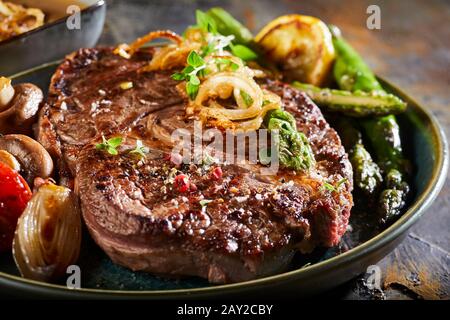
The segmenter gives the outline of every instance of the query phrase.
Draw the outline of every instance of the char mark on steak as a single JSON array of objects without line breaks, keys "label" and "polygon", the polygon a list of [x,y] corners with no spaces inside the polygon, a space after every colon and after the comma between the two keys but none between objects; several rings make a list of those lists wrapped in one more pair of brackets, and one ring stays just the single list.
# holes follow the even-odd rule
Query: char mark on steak
[{"label": "char mark on steak", "polygon": [[[336,133],[324,119],[319,109],[305,95],[285,84],[268,80],[263,84],[265,88],[281,96],[286,110],[296,116],[298,128],[309,139],[317,164],[309,173],[294,173],[282,170],[275,176],[262,178],[254,168],[228,164],[203,166],[189,165],[176,166],[166,157],[167,146],[161,143],[147,127],[149,123],[158,123],[167,131],[180,126],[191,128],[191,122],[182,119],[187,101],[176,87],[178,83],[170,78],[172,72],[164,71],[143,73],[138,70],[151,59],[152,49],[140,52],[128,60],[113,54],[110,48],[82,49],[71,55],[59,66],[51,81],[48,100],[40,115],[39,140],[58,160],[61,177],[67,183],[73,180],[80,199],[85,222],[93,238],[114,262],[132,269],[170,276],[190,275],[204,277],[215,283],[244,281],[280,272],[286,269],[296,251],[310,252],[315,246],[332,246],[337,244],[346,229],[352,205],[352,172],[348,159]],[[124,137],[117,157],[96,149],[95,144],[99,142],[101,135]],[[134,156],[127,151],[134,148],[137,138],[152,149],[144,159]],[[323,182],[336,183],[345,177],[349,182],[333,193],[322,188]],[[180,192],[174,180],[181,172],[190,179]],[[120,89],[120,83],[133,82],[133,88],[126,90]],[[215,175],[218,165],[222,168],[220,176]]]}]

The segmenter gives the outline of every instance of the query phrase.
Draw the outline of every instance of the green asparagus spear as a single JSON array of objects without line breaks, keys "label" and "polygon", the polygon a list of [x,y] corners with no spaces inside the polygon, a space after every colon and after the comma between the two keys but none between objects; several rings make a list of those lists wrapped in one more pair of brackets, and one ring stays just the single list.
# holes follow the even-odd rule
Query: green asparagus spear
[{"label": "green asparagus spear", "polygon": [[405,194],[403,191],[394,189],[384,189],[381,194],[378,202],[380,206],[378,209],[380,216],[380,222],[384,224],[390,222],[396,217],[397,217],[401,214],[401,210],[405,204]]},{"label": "green asparagus spear", "polygon": [[394,115],[374,119],[370,119],[361,121],[363,127],[368,138],[371,142],[373,148],[377,155],[377,160],[381,167],[385,172],[389,172],[390,169],[400,169],[404,167],[405,163],[402,150],[400,136],[400,129]]},{"label": "green asparagus spear", "polygon": [[196,9],[196,16],[197,24],[194,26],[188,27],[185,32],[191,28],[199,28],[206,32],[216,35],[228,36],[230,35],[234,36],[234,38],[227,48],[236,56],[245,61],[257,60],[259,56],[257,52],[255,52],[255,46],[251,32],[238,21],[235,19],[227,12],[221,8],[213,8],[205,12]]},{"label": "green asparagus spear", "polygon": [[349,159],[352,165],[354,173],[354,182],[355,186],[368,195],[373,195],[378,190],[382,182],[382,178],[380,169],[364,146],[361,133],[355,128],[350,120],[342,118],[338,123],[336,128],[340,135],[343,144],[349,155]]},{"label": "green asparagus spear", "polygon": [[215,7],[208,10],[206,14],[214,20],[216,25],[217,30],[220,34],[225,35],[234,35],[235,37],[234,44],[249,45],[253,40],[253,36],[251,32],[244,26],[227,12],[223,9],[219,7]]},{"label": "green asparagus spear", "polygon": [[220,7],[216,7],[206,11],[206,16],[213,21],[217,32],[222,35],[228,36],[229,35],[233,35],[234,39],[230,45],[230,49],[233,54],[245,61],[257,60],[259,55],[255,50],[255,46],[252,33],[244,26],[226,11]]},{"label": "green asparagus spear", "polygon": [[382,223],[389,222],[401,213],[401,209],[403,208],[405,204],[406,196],[409,192],[409,188],[408,184],[404,181],[402,173],[395,169],[390,169],[386,176],[386,189],[381,193],[379,202],[381,206],[380,211],[384,214],[380,217]]},{"label": "green asparagus spear", "polygon": [[403,157],[400,138],[400,129],[396,121],[394,116],[390,116],[363,121],[362,125],[368,137],[377,156],[378,163],[385,173],[386,189],[381,193],[379,202],[380,206],[379,209],[381,221],[385,223],[390,221],[400,214],[401,209],[404,207],[406,198],[409,191],[409,186],[404,180],[407,165],[407,161]]},{"label": "green asparagus spear", "polygon": [[352,92],[343,90],[325,89],[319,88],[312,85],[295,82],[294,81],[293,86],[308,94],[311,99],[326,110],[329,111],[339,112],[348,116],[356,117],[379,116],[403,112],[406,108],[406,104],[400,99],[394,95],[378,91],[370,92],[358,91]]},{"label": "green asparagus spear", "polygon": [[352,164],[354,172],[354,180],[356,185],[364,192],[369,195],[373,194],[377,191],[380,186],[382,182],[382,177],[378,165],[373,161],[371,156],[369,152],[365,149],[364,144],[357,144],[350,150],[349,155],[350,161]]},{"label": "green asparagus spear", "polygon": [[379,83],[369,67],[357,52],[353,49],[349,43],[341,37],[337,27],[331,26],[331,30],[333,34],[333,43],[337,57],[333,70],[334,77],[340,88],[344,90],[353,91],[359,90],[369,92],[376,90],[384,91],[380,83]]},{"label": "green asparagus spear", "polygon": [[409,191],[409,187],[407,183],[404,181],[402,173],[395,169],[390,169],[387,175],[386,176],[386,187],[389,188],[394,189],[401,190],[407,193]]},{"label": "green asparagus spear", "polygon": [[[399,132],[399,128],[394,115],[363,121],[363,127],[366,134],[371,141],[372,146],[376,154],[378,163],[385,173],[386,188],[381,194],[379,200],[379,213],[382,222],[386,222],[391,220],[398,215],[404,206],[409,187],[404,180],[404,176],[406,172],[405,163],[402,152]],[[338,34],[334,32],[333,41],[337,54],[336,62],[333,70],[335,78],[340,88],[346,90],[371,92],[375,91],[384,92],[382,87],[371,70],[356,51]],[[393,177],[399,178],[395,180],[400,184],[401,188],[397,185],[392,185],[389,181]]]}]

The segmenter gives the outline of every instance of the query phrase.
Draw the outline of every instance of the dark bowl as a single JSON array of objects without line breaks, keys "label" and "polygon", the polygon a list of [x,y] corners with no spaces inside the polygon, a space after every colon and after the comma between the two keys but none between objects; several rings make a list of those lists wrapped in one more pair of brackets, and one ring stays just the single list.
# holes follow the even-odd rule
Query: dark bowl
[{"label": "dark bowl", "polygon": [[[421,218],[440,190],[445,180],[449,160],[447,143],[444,135],[433,115],[398,89],[383,80],[385,88],[401,97],[408,102],[408,110],[399,116],[399,120],[408,157],[414,162],[413,196],[405,213],[393,224],[376,235],[357,239],[354,247],[343,253],[334,248],[319,250],[311,265],[305,266],[304,261],[299,262],[288,272],[256,280],[233,284],[213,286],[201,279],[191,278],[177,280],[159,278],[145,273],[133,272],[113,264],[99,248],[93,243],[89,236],[85,237],[81,256],[78,263],[82,271],[82,290],[70,290],[65,287],[63,282],[59,284],[49,284],[25,279],[20,277],[10,254],[0,255],[0,292],[8,292],[8,295],[62,298],[127,298],[160,299],[213,298],[230,296],[249,297],[278,297],[286,295],[293,297],[310,295],[330,289],[343,283],[364,272],[368,266],[376,263],[396,247],[407,234],[408,229]],[[58,64],[52,63],[13,76],[13,82],[32,82],[44,89],[48,88],[49,80]]]},{"label": "dark bowl", "polygon": [[[63,17],[47,23],[40,27],[0,42],[0,75],[10,75],[30,68],[37,65],[63,58],[67,54],[80,48],[87,47],[93,47],[98,40],[102,32],[106,13],[106,4],[104,0],[77,0],[84,6],[80,12],[80,29],[69,30],[66,24],[67,17]],[[39,8],[48,2],[57,2],[62,0],[47,0],[45,1],[39,1],[34,5]]]}]

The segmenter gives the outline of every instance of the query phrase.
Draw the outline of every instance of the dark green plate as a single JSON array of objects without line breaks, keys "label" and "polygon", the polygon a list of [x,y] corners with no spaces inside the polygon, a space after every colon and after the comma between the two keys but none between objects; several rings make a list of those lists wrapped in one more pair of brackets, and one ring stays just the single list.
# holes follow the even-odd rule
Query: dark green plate
[{"label": "dark green plate", "polygon": [[[367,223],[367,216],[360,212],[352,212],[351,224],[354,230],[346,234],[339,246],[328,249],[317,249],[312,255],[296,257],[289,272],[247,282],[217,286],[208,284],[205,280],[197,278],[173,279],[166,279],[139,272],[134,272],[113,264],[105,254],[93,243],[88,234],[84,237],[82,253],[78,263],[82,273],[82,290],[69,290],[64,285],[64,281],[59,284],[50,284],[27,280],[20,277],[10,254],[0,255],[0,292],[21,295],[62,298],[162,298],[215,297],[229,295],[249,296],[254,297],[258,295],[264,296],[277,295],[281,293],[298,296],[310,295],[333,287],[343,283],[365,271],[368,266],[377,262],[399,244],[408,230],[422,215],[438,193],[444,182],[448,165],[448,149],[444,134],[431,114],[395,87],[383,81],[386,88],[404,99],[409,105],[407,112],[399,117],[406,152],[414,165],[413,196],[406,212],[395,223],[385,230],[378,230],[375,223]],[[44,89],[48,88],[50,79],[58,63],[50,63],[13,76],[14,82],[31,82]]]}]

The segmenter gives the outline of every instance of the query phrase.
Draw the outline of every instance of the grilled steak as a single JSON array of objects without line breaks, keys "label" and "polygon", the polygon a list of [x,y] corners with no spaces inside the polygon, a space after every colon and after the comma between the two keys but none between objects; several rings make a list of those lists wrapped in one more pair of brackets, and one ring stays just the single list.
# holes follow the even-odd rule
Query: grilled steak
[{"label": "grilled steak", "polygon": [[[352,203],[351,191],[352,179],[351,167],[336,132],[327,124],[318,108],[302,93],[282,83],[267,80],[264,86],[282,97],[286,109],[296,117],[299,130],[309,138],[317,164],[309,173],[296,173],[280,170],[276,176],[261,176],[254,166],[227,164],[202,166],[193,164],[175,165],[167,155],[171,147],[155,137],[154,126],[167,133],[180,127],[192,130],[192,123],[183,116],[187,100],[176,87],[178,83],[169,77],[173,72],[142,72],[137,71],[151,59],[152,49],[141,51],[128,60],[113,54],[110,48],[81,50],[71,55],[61,64],[52,78],[47,104],[41,112],[38,136],[40,141],[57,160],[62,181],[69,185],[74,181],[74,187],[80,198],[84,219],[93,238],[114,262],[130,268],[168,276],[190,275],[208,278],[210,282],[219,283],[242,281],[275,273],[286,269],[296,251],[308,252],[318,245],[335,246],[346,229]],[[108,137],[120,135],[125,139],[116,156],[94,148],[100,142],[102,134]],[[144,159],[128,153],[136,145],[137,138],[152,149]],[[344,178],[348,180],[338,190],[332,191],[322,188],[324,182],[335,184]],[[181,190],[173,180],[182,172],[190,181]],[[131,81],[134,86],[127,90],[120,89],[120,83]]]}]

